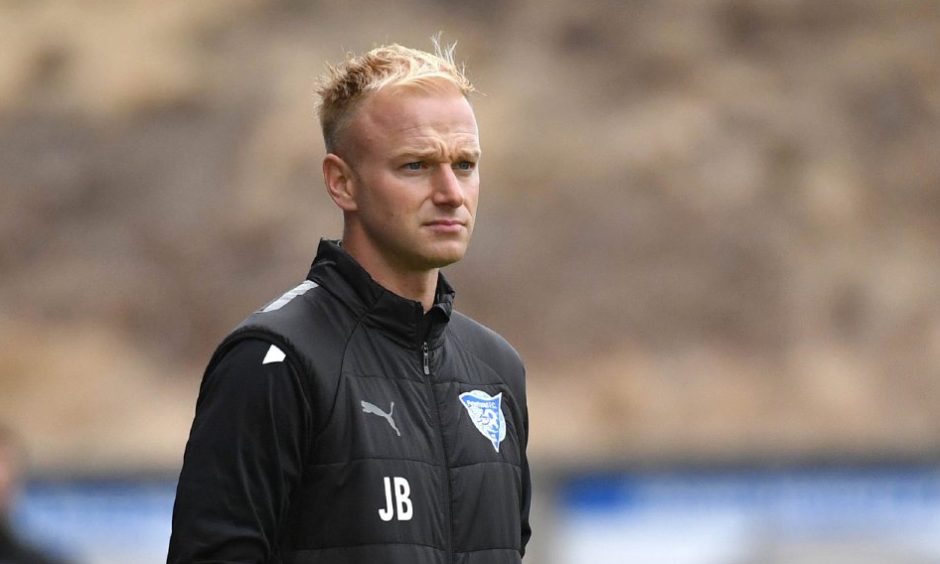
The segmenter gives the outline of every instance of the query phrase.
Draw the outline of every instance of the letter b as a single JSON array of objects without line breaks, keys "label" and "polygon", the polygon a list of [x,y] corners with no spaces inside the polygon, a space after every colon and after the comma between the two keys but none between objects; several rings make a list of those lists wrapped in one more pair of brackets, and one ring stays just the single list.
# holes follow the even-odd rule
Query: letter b
[{"label": "letter b", "polygon": [[392,478],[388,477],[383,477],[386,504],[385,508],[377,510],[381,520],[387,522],[395,518],[401,521],[407,521],[412,519],[413,513],[413,506],[410,496],[411,491],[409,482],[405,478],[396,476]]}]

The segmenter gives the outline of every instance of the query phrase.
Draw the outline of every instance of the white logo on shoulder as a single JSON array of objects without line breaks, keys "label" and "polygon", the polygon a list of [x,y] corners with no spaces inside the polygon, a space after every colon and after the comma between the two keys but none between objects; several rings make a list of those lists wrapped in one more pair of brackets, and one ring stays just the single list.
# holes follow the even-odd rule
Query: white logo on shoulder
[{"label": "white logo on shoulder", "polygon": [[280,349],[276,346],[272,344],[269,348],[262,362],[262,366],[263,365],[274,363],[278,363],[283,362],[286,357],[285,353]]},{"label": "white logo on shoulder", "polygon": [[499,446],[506,436],[506,424],[504,415],[501,409],[502,392],[492,396],[478,389],[463,393],[459,397],[460,401],[466,409],[474,425],[481,434],[491,442],[495,450],[499,453]]}]

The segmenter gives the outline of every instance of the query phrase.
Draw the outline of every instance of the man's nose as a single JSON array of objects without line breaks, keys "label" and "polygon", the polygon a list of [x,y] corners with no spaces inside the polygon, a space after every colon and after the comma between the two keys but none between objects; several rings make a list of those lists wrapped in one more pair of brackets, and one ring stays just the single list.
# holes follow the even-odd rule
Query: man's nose
[{"label": "man's nose", "polygon": [[433,179],[434,187],[434,191],[432,195],[432,200],[436,205],[456,207],[463,205],[464,201],[464,192],[463,187],[460,181],[452,167],[449,163],[443,163],[439,165],[438,170]]}]

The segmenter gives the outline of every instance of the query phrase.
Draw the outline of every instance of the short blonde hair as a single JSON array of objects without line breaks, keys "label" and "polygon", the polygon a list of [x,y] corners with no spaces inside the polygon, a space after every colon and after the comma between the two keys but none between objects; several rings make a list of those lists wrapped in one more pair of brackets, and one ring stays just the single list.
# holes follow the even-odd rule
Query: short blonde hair
[{"label": "short blonde hair", "polygon": [[327,65],[327,72],[321,79],[317,91],[319,98],[317,108],[327,152],[332,152],[336,149],[341,131],[351,117],[359,103],[370,94],[391,86],[410,86],[432,90],[440,87],[441,83],[453,85],[465,97],[476,90],[466,77],[464,66],[455,64],[454,58],[456,43],[443,47],[438,38],[432,38],[435,52],[431,53],[394,44],[377,47],[364,54],[357,56],[349,54],[344,62],[338,65]]}]

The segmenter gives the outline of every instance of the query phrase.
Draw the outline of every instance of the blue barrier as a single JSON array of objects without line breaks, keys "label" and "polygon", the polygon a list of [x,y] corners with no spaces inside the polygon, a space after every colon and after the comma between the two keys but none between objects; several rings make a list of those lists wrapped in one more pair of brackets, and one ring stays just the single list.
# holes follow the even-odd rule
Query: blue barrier
[{"label": "blue barrier", "polygon": [[707,564],[824,562],[828,564],[849,563],[940,562],[940,470],[934,467],[918,467],[773,470],[700,470],[582,474],[565,481],[559,490],[557,536],[552,551],[563,564],[616,562],[631,563]]}]

